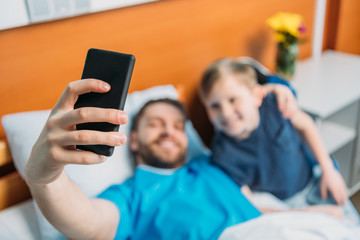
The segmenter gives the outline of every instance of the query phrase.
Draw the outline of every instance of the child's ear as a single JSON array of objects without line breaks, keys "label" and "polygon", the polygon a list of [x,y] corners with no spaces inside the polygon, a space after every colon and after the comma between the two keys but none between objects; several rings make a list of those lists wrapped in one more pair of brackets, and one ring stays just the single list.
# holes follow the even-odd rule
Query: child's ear
[{"label": "child's ear", "polygon": [[265,92],[262,86],[258,84],[254,87],[253,92],[253,94],[255,99],[255,103],[257,107],[260,107],[262,103],[263,99],[265,96]]}]

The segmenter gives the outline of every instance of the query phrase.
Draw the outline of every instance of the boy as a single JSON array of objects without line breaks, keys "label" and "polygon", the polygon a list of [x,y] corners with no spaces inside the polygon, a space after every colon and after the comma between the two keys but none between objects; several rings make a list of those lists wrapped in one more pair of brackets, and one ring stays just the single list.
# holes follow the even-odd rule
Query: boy
[{"label": "boy", "polygon": [[[204,73],[200,89],[200,96],[206,108],[209,117],[217,132],[213,145],[213,162],[219,166],[243,189],[248,187],[254,191],[268,192],[282,200],[289,199],[306,188],[313,178],[312,167],[318,163],[322,171],[320,186],[321,197],[317,201],[308,202],[308,204],[319,204],[328,197],[333,197],[337,204],[344,204],[347,198],[347,191],[343,178],[336,169],[321,140],[314,123],[310,117],[299,109],[295,111],[289,119],[285,119],[278,110],[276,99],[273,95],[264,96],[264,89],[257,83],[255,71],[251,66],[226,58],[214,62]],[[328,196],[328,191],[332,195]]]}]

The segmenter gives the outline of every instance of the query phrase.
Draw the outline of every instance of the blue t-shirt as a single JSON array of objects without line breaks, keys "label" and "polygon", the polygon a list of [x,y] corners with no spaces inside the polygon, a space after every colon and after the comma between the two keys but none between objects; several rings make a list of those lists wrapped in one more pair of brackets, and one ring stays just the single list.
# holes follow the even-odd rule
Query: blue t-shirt
[{"label": "blue t-shirt", "polygon": [[138,167],[135,172],[134,177],[119,185],[112,186],[99,195],[99,198],[103,198],[114,202],[120,211],[120,222],[116,235],[116,239],[200,239],[217,239],[226,227],[260,216],[260,212],[243,196],[238,186],[221,170],[210,163],[208,156],[202,156],[170,174],[160,174]]},{"label": "blue t-shirt", "polygon": [[212,145],[213,156],[212,161],[221,168],[240,186],[247,185],[254,191],[264,191],[269,192],[281,199],[287,199],[303,189],[312,177],[312,168],[317,162],[310,149],[301,138],[298,133],[289,120],[284,118],[278,108],[275,95],[268,95],[263,101],[259,109],[260,117],[260,122],[258,128],[254,130],[248,138],[243,140],[236,140],[231,138],[220,132],[217,133]]}]

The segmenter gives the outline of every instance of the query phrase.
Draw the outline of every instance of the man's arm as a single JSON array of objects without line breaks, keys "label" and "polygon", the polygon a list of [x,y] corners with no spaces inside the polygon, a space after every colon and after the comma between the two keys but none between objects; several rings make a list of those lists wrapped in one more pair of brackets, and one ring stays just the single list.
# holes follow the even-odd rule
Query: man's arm
[{"label": "man's arm", "polygon": [[296,100],[294,95],[290,89],[287,86],[279,84],[264,84],[262,86],[264,93],[264,98],[267,94],[271,93],[275,94],[278,103],[278,107],[280,111],[285,118],[290,118],[298,109],[297,101]]},{"label": "man's arm", "polygon": [[314,122],[311,117],[307,114],[300,110],[297,110],[290,119],[293,125],[298,131],[302,137],[307,143],[311,149],[319,163],[322,169],[321,190],[321,196],[326,199],[327,195],[327,189],[331,192],[335,200],[339,204],[344,204],[346,200],[347,196],[347,191],[345,183],[341,175],[335,168],[322,140]]},{"label": "man's arm", "polygon": [[123,124],[127,122],[127,115],[123,111],[112,109],[88,108],[74,109],[74,105],[79,95],[89,92],[106,93],[110,88],[107,83],[93,79],[87,79],[70,83],[51,112],[49,117],[33,149],[25,169],[25,177],[34,198],[45,217],[59,230],[71,239],[113,239],[115,235],[120,218],[117,208],[113,203],[100,199],[91,200],[81,191],[75,183],[71,182],[63,170],[66,164],[97,164],[105,161],[106,157],[87,151],[79,151],[75,149],[75,145],[90,144],[102,144],[114,146],[122,145],[126,142],[126,138],[122,133],[116,132],[76,131],[75,124],[87,122],[107,122],[115,124]]}]

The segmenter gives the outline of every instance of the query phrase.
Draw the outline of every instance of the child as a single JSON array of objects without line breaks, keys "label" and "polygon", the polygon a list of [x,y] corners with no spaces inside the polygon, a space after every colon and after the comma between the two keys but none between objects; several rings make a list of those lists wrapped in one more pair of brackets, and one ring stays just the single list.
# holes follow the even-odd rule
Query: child
[{"label": "child", "polygon": [[222,168],[239,186],[248,187],[253,191],[269,192],[281,200],[289,199],[306,188],[313,178],[312,167],[318,163],[322,171],[320,183],[317,190],[321,193],[318,202],[307,202],[311,204],[320,204],[322,200],[332,196],[337,204],[344,204],[347,198],[347,190],[343,178],[336,169],[321,140],[314,123],[310,117],[298,108],[289,119],[285,119],[279,111],[277,105],[276,98],[271,94],[264,97],[264,89],[257,83],[255,71],[251,66],[227,58],[216,61],[204,73],[200,88],[200,96],[206,108],[208,115],[216,130],[216,134],[213,144],[213,162]]}]

